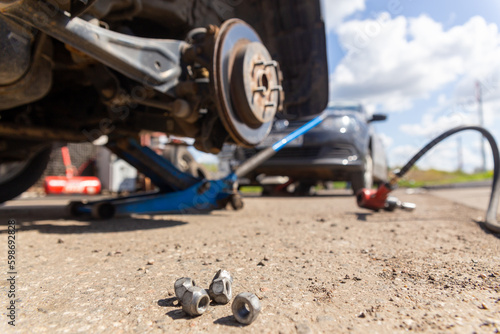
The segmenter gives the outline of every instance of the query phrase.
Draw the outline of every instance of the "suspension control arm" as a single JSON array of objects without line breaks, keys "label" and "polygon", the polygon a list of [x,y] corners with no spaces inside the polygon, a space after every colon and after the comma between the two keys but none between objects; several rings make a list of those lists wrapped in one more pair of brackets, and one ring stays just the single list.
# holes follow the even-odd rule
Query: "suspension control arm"
[{"label": "suspension control arm", "polygon": [[71,18],[69,13],[61,11],[56,2],[43,0],[0,0],[0,13],[4,15],[21,21],[86,54],[130,78],[163,93],[175,86],[181,73],[180,61],[181,53],[189,45],[183,41],[163,39],[152,39],[136,37],[114,32],[76,17]]}]

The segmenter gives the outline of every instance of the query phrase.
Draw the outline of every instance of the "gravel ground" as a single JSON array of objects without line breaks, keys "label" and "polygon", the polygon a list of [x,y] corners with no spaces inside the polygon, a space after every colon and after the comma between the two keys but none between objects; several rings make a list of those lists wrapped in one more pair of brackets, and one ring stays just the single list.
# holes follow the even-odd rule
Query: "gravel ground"
[{"label": "gravel ground", "polygon": [[[247,197],[242,211],[223,210],[206,215],[141,216],[103,221],[61,220],[60,207],[39,207],[30,211],[22,206],[0,209],[1,254],[7,254],[7,219],[16,218],[19,229],[16,236],[16,327],[9,326],[5,315],[9,282],[5,279],[0,280],[2,315],[0,322],[0,332],[39,333],[141,333],[145,332],[220,333],[390,333],[407,331],[422,332],[494,333],[500,331],[500,236],[487,232],[475,220],[483,216],[484,212],[426,194],[399,194],[401,198],[418,204],[415,212],[374,213],[357,208],[353,197],[338,191],[309,197],[273,198]],[[233,293],[254,292],[260,299],[263,311],[253,324],[241,327],[233,318],[230,305],[212,305],[204,315],[195,318],[187,317],[177,304],[173,289],[175,279],[184,276],[192,277],[198,285],[207,288],[218,268],[229,270],[234,276]],[[1,255],[3,268],[7,268],[6,255]]]}]

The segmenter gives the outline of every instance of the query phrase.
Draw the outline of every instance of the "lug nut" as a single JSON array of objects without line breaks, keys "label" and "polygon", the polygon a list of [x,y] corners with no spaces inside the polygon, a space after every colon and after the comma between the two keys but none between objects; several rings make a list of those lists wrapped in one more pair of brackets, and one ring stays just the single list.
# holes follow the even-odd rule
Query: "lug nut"
[{"label": "lug nut", "polygon": [[256,319],[259,314],[261,310],[261,305],[259,300],[257,296],[253,294],[248,292],[244,292],[237,295],[234,300],[232,304],[232,311],[235,318],[239,323],[247,325],[252,323]]},{"label": "lug nut", "polygon": [[220,269],[216,274],[213,279],[208,292],[211,299],[215,302],[219,304],[227,304],[231,300],[232,296],[232,284],[233,280],[229,272],[225,270]]},{"label": "lug nut", "polygon": [[176,280],[174,284],[174,289],[176,297],[177,297],[182,304],[182,299],[184,295],[188,290],[188,289],[197,285],[195,283],[191,278],[185,277]]},{"label": "lug nut", "polygon": [[206,290],[196,286],[190,286],[184,294],[181,302],[183,311],[188,314],[192,316],[198,316],[203,314],[208,308],[210,301],[209,295],[207,294]]}]

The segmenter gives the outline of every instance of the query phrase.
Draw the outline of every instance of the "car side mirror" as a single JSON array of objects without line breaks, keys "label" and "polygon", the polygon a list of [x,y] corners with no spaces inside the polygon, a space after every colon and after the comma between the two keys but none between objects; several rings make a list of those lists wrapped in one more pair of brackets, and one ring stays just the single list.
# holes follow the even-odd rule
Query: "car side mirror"
[{"label": "car side mirror", "polygon": [[368,122],[381,121],[385,121],[387,119],[387,115],[385,114],[373,114],[371,118],[370,118]]}]

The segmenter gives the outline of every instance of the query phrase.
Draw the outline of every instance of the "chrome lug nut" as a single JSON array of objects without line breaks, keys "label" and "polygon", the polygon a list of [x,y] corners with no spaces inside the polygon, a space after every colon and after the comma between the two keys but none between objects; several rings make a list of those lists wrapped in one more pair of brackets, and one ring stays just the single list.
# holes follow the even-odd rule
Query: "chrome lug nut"
[{"label": "chrome lug nut", "polygon": [[215,303],[222,304],[227,304],[231,300],[232,296],[232,285],[233,279],[229,272],[225,270],[220,269],[216,274],[213,279],[208,292],[210,297]]},{"label": "chrome lug nut", "polygon": [[257,296],[253,294],[248,292],[244,292],[237,295],[234,300],[232,304],[232,311],[235,318],[239,323],[246,325],[251,324],[256,319],[259,314],[261,310],[261,305],[259,300]]},{"label": "chrome lug nut", "polygon": [[210,298],[205,289],[195,286],[190,286],[184,294],[181,301],[183,311],[191,316],[198,316],[203,314],[208,308],[210,302]]},{"label": "chrome lug nut", "polygon": [[183,295],[185,294],[188,289],[194,286],[196,286],[195,282],[190,278],[188,277],[184,277],[176,280],[174,284],[174,289],[176,297],[182,302]]}]

